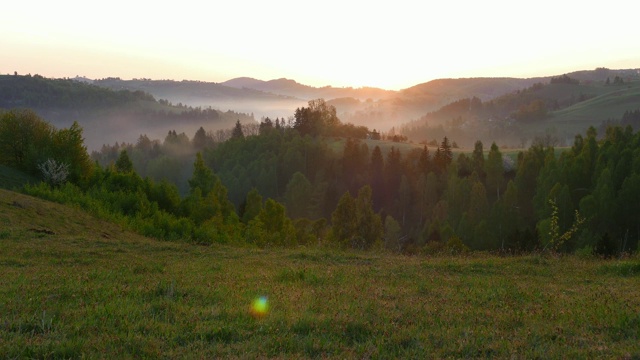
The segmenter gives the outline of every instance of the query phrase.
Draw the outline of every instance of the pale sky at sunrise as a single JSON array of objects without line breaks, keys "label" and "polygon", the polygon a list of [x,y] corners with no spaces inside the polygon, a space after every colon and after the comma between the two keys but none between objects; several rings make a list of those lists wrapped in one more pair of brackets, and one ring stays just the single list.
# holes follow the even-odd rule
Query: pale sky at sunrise
[{"label": "pale sky at sunrise", "polygon": [[0,6],[3,15],[0,21],[0,73],[38,74],[48,77],[106,77],[196,80],[219,82],[242,76],[267,80],[286,77],[311,86],[371,86],[397,90],[438,78],[479,77],[528,77],[554,75],[577,70],[589,70],[598,67],[619,68],[640,68],[640,28],[636,20],[640,14],[640,3],[635,0],[597,2],[550,0],[527,2],[494,0],[476,1],[369,1],[329,0],[314,2],[280,0],[262,1],[199,1],[187,0],[172,2],[121,0],[102,2],[59,0],[50,1],[9,0]]}]

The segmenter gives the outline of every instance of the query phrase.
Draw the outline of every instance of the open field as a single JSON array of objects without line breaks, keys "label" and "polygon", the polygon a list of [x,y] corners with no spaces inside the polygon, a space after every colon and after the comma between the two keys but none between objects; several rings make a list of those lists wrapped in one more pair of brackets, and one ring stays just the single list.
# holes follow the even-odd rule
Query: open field
[{"label": "open field", "polygon": [[553,112],[551,117],[544,121],[530,124],[524,129],[535,132],[544,130],[546,128],[556,128],[560,134],[563,134],[571,137],[575,134],[585,134],[586,130],[589,126],[593,126],[597,128],[603,121],[613,119],[620,120],[625,111],[632,111],[637,110],[640,106],[640,82],[636,81],[617,87],[602,87],[610,91],[599,94],[590,99],[560,110]]},{"label": "open field", "polygon": [[[208,247],[153,241],[125,231],[119,227],[91,217],[80,211],[0,189],[0,355],[11,358],[441,358],[640,358],[640,259],[615,260],[586,259],[537,255],[508,258],[479,253],[465,257],[408,257],[378,253],[344,252],[322,249],[259,249],[215,246]],[[269,312],[262,318],[252,318],[249,309],[251,301],[261,295],[268,296]]]}]

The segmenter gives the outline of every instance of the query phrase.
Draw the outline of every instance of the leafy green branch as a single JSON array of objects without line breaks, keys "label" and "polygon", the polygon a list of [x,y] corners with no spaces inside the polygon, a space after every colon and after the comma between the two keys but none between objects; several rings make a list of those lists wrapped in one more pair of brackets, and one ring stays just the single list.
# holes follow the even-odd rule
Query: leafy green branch
[{"label": "leafy green branch", "polygon": [[550,240],[548,244],[544,247],[545,251],[550,244],[555,252],[563,245],[563,244],[571,239],[578,231],[580,227],[584,222],[585,218],[581,216],[578,210],[575,210],[575,218],[573,223],[569,229],[561,235],[560,234],[558,211],[557,205],[553,199],[548,200],[552,210],[550,221],[550,228],[549,232]]}]

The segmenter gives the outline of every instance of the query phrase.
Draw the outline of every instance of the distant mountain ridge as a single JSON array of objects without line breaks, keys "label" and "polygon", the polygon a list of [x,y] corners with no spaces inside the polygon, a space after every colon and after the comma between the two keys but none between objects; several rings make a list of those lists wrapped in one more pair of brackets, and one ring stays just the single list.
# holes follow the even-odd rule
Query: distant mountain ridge
[{"label": "distant mountain ridge", "polygon": [[265,81],[248,77],[239,77],[241,78],[236,78],[219,83],[221,85],[241,89],[243,88],[252,89],[273,93],[298,97],[300,93],[311,91],[316,88],[298,83],[294,80],[284,78]]},{"label": "distant mountain ridge", "polygon": [[[83,96],[93,92],[89,102],[102,102],[122,90],[127,90],[141,101],[128,104],[127,116],[113,117],[121,124],[133,125],[130,115],[142,106],[149,115],[155,111],[184,112],[186,106],[215,110],[225,127],[230,121],[252,119],[259,120],[264,117],[287,119],[292,117],[298,107],[306,106],[310,99],[324,98],[329,104],[334,105],[341,120],[385,132],[419,120],[443,107],[464,99],[478,98],[484,103],[508,96],[494,104],[498,105],[506,101],[511,104],[498,109],[514,112],[513,106],[528,105],[519,103],[518,94],[536,84],[548,84],[554,76],[527,78],[481,78],[437,79],[397,91],[374,88],[339,88],[330,86],[316,87],[301,84],[291,79],[281,78],[266,81],[248,77],[235,78],[221,83],[212,82],[139,79],[125,80],[119,78],[91,79],[84,77],[73,79],[59,79],[61,84],[67,86],[72,82],[85,86],[79,93]],[[50,93],[52,87],[48,85],[40,88],[41,93],[28,91],[18,93],[15,89],[7,88],[4,106],[27,106],[36,99],[35,107],[52,119],[73,119],[83,114],[77,112],[86,103],[74,95],[80,87],[70,87],[68,93],[58,99]],[[604,86],[607,80],[613,83],[615,79],[628,83],[640,81],[640,69],[623,69],[617,70],[598,68],[567,73],[569,77],[580,82],[581,87],[574,87],[570,96],[577,99],[603,94],[588,86]],[[61,112],[42,105],[52,101],[60,106],[61,102],[71,102],[78,105]],[[619,111],[624,107],[616,106],[614,112],[598,111],[598,121],[620,117]],[[556,120],[562,118],[564,123],[575,123],[573,114],[569,110],[555,113]],[[92,139],[94,146],[107,132],[99,129],[92,134],[87,131],[87,137]],[[185,123],[174,124],[166,123],[156,129],[155,134],[164,131],[168,125],[179,131]],[[100,95],[88,85],[117,91]],[[589,116],[589,111],[584,110],[586,103],[576,109],[582,109],[581,120]],[[104,125],[105,114],[113,110],[101,110],[101,121],[94,123]],[[556,99],[560,102],[567,101],[567,91]],[[625,96],[625,106],[634,104],[627,104],[635,97]],[[178,104],[177,110],[166,108],[171,104]],[[544,98],[549,104],[554,101],[552,96]],[[152,132],[143,128],[135,133]],[[451,121],[449,117],[439,122]],[[607,105],[609,109],[614,109],[614,105]],[[39,79],[36,74],[31,81]]]},{"label": "distant mountain ridge", "polygon": [[8,109],[15,108],[30,108],[57,128],[67,128],[76,120],[84,129],[85,144],[92,150],[98,149],[101,145],[117,142],[135,142],[139,135],[146,134],[153,138],[164,138],[170,129],[185,132],[191,136],[202,126],[208,130],[229,129],[238,121],[249,122],[254,120],[249,114],[227,111],[225,112],[210,108],[195,108],[173,105],[166,101],[158,101],[150,94],[138,88],[132,90],[124,88],[112,89],[99,85],[100,81],[43,78],[39,75],[0,75],[0,108]]},{"label": "distant mountain ridge", "polygon": [[[418,118],[447,104],[464,98],[477,97],[484,102],[528,87],[536,83],[549,81],[553,76],[530,78],[491,78],[487,77],[448,79],[437,79],[423,83],[398,91],[375,88],[339,88],[330,86],[316,87],[301,84],[294,80],[284,78],[268,80],[261,80],[249,77],[239,77],[219,83],[196,81],[153,80],[143,79],[124,80],[117,78],[110,78],[93,81],[93,84],[117,90],[126,89],[132,91],[140,90],[152,94],[154,97],[192,106],[211,107],[222,110],[230,110],[253,114],[257,120],[262,117],[285,118],[292,116],[296,108],[306,105],[309,100],[322,98],[336,107],[340,118],[344,121],[376,128],[385,131],[392,127]],[[630,80],[639,78],[638,69],[615,70],[600,68],[573,72],[568,75],[582,82],[601,81],[617,76]]]},{"label": "distant mountain ridge", "polygon": [[337,98],[350,97],[362,100],[370,99],[375,100],[385,99],[396,95],[396,91],[370,87],[356,88],[349,87],[343,88],[339,88],[330,86],[320,87],[314,87],[298,83],[294,80],[283,78],[265,81],[247,77],[232,79],[219,84],[236,88],[253,89],[271,93],[290,96],[306,100],[321,98],[328,100]]}]

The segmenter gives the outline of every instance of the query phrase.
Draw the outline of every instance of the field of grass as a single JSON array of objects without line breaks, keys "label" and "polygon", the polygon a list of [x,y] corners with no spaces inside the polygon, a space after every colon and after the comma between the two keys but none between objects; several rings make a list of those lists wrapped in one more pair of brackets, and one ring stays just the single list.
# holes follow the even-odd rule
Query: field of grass
[{"label": "field of grass", "polygon": [[545,121],[537,123],[531,124],[529,131],[541,131],[546,128],[555,128],[562,134],[568,135],[577,134],[584,134],[589,126],[593,126],[597,128],[603,121],[611,119],[620,120],[625,111],[633,111],[640,108],[640,82],[636,81],[624,85],[603,87],[602,88],[608,91],[588,100],[578,103],[574,105],[552,113],[551,117]]},{"label": "field of grass", "polygon": [[[481,253],[464,257],[409,257],[378,253],[346,252],[311,248],[258,250],[253,248],[207,247],[149,240],[70,208],[0,189],[0,354],[6,358],[447,358],[640,358],[640,259],[615,260],[586,259],[540,255],[504,258]],[[267,295],[269,311],[263,318],[254,318],[249,311],[252,300]]]}]

